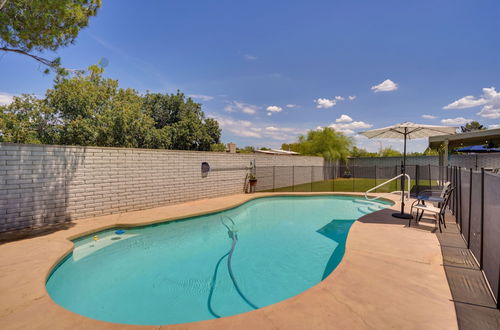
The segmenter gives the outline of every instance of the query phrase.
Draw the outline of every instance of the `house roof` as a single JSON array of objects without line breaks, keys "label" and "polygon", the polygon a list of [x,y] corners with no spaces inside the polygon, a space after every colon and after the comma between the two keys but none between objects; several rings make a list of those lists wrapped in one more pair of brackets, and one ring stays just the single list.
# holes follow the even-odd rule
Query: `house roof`
[{"label": "house roof", "polygon": [[458,147],[468,146],[473,145],[480,145],[485,144],[492,143],[496,145],[500,145],[500,129],[489,129],[457,134],[433,136],[429,137],[429,148],[437,148],[447,140],[449,148]]},{"label": "house roof", "polygon": [[272,149],[270,150],[255,150],[256,153],[274,154],[291,155],[299,155],[299,153],[291,151],[288,151],[280,149]]}]

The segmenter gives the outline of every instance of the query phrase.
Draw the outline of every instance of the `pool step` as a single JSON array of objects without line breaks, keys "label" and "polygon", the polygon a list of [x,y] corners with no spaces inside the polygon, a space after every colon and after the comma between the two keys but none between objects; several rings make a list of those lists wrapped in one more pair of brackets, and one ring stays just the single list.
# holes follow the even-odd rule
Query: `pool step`
[{"label": "pool step", "polygon": [[379,211],[386,208],[383,206],[379,206],[381,205],[373,204],[375,205],[368,206],[368,210],[369,209],[374,212],[377,211]]},{"label": "pool step", "polygon": [[369,201],[357,200],[352,200],[352,203],[360,205],[373,205],[373,203]]},{"label": "pool step", "polygon": [[366,214],[378,211],[385,209],[385,207],[384,206],[380,206],[376,204],[371,204],[373,205],[366,205],[358,207],[358,211],[364,214]]},{"label": "pool step", "polygon": [[358,206],[358,211],[363,214],[368,214],[372,212],[372,211],[367,208],[369,207],[364,206],[360,206],[359,208]]}]

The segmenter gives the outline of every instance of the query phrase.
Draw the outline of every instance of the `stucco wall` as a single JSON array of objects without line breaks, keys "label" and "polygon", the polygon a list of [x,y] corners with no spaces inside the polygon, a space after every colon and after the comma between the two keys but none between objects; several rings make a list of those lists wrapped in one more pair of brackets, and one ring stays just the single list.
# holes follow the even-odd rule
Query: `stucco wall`
[{"label": "stucco wall", "polygon": [[[319,157],[255,154],[239,154],[138,149],[9,144],[0,142],[0,231],[36,226],[109,214],[149,208],[192,200],[239,193],[243,192],[244,179],[251,161],[255,161],[256,167],[285,166],[323,166],[323,159]],[[209,162],[212,171],[204,178],[201,174],[201,162]]]}]

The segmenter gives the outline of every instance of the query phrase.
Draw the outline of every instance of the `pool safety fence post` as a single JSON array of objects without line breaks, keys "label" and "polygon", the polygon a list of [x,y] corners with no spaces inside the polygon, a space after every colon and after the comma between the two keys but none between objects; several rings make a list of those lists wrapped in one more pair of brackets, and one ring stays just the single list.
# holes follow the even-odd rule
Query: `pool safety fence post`
[{"label": "pool safety fence post", "polygon": [[455,188],[454,192],[455,190],[454,201],[454,214],[456,218],[457,223],[459,223],[458,210],[457,206],[458,204],[458,189],[459,191],[458,182],[458,175],[457,166],[455,166],[454,169],[454,177],[456,190]]},{"label": "pool safety fence post", "polygon": [[[480,263],[480,269],[483,270],[483,263],[484,257],[483,259],[484,245],[484,193],[484,168],[481,168],[481,193],[480,218]],[[499,289],[500,287],[500,279],[498,283]],[[500,275],[500,269],[499,271],[499,277]],[[498,306],[498,300],[497,302],[497,308]],[[496,296],[499,297],[496,299],[500,298],[500,296]]]},{"label": "pool safety fence post", "polygon": [[428,167],[429,177],[428,175],[429,183],[429,189],[432,189],[432,179],[431,170],[431,166],[429,163]]},{"label": "pool safety fence post", "polygon": [[[396,164],[395,169],[394,176],[397,176],[398,174],[398,167]],[[396,179],[395,181],[396,187],[396,191],[398,187],[399,187],[398,180],[399,179]]]},{"label": "pool safety fence post", "polygon": [[334,172],[332,176],[332,192],[335,192],[335,182],[337,175],[339,169],[336,167],[334,167]]},{"label": "pool safety fence post", "polygon": [[310,191],[313,192],[313,176],[314,166],[311,166],[311,178],[310,187]]},{"label": "pool safety fence post", "polygon": [[419,176],[420,169],[419,165],[416,165],[415,168],[415,179],[416,191],[417,197],[420,191],[420,185]]},{"label": "pool safety fence post", "polygon": [[458,184],[457,177],[457,168],[455,165],[453,168],[453,177],[455,189],[454,190],[454,197],[453,195],[454,200],[453,215],[454,213],[457,223],[459,222],[457,211],[457,206],[458,200],[457,195],[458,197],[458,189],[457,182]]},{"label": "pool safety fence post", "polygon": [[276,166],[273,166],[273,192],[275,192],[275,170]]},{"label": "pool safety fence post", "polygon": [[352,192],[356,191],[355,190],[355,166],[352,166]]},{"label": "pool safety fence post", "polygon": [[453,196],[453,213],[458,224],[460,219],[458,219],[457,209],[458,197],[458,190],[461,188],[458,186],[457,167],[455,166],[453,166],[453,179],[455,183],[455,191],[454,189],[455,194]]},{"label": "pool safety fence post", "polygon": [[292,192],[296,191],[295,190],[294,183],[294,171],[295,173],[294,169],[295,167],[293,164],[292,169]]},{"label": "pool safety fence post", "polygon": [[500,311],[500,263],[499,265],[498,275],[497,294],[496,298],[497,306],[496,304],[497,309],[499,309]]},{"label": "pool safety fence post", "polygon": [[[454,205],[454,198],[456,189],[453,189],[451,193],[450,200],[450,207],[451,213],[453,213]],[[452,187],[455,187],[454,183],[453,174],[453,167],[449,166],[449,178]]]},{"label": "pool safety fence post", "polygon": [[462,204],[462,200],[461,173],[461,167],[458,167],[458,208],[457,210],[459,218],[460,226],[461,233],[463,234],[462,211],[462,207],[461,209]]},{"label": "pool safety fence post", "polygon": [[472,190],[472,177],[473,175],[472,168],[470,168],[469,191],[469,199],[468,218],[468,227],[467,244],[467,248],[470,249],[470,243],[471,237],[470,239],[471,227],[471,210]]},{"label": "pool safety fence post", "polygon": [[456,169],[454,165],[451,169],[451,178],[453,187],[455,187],[455,188],[452,192],[452,212],[455,217],[456,221],[457,225],[458,223],[458,218],[456,215],[456,199],[457,191],[458,187],[456,187]]}]

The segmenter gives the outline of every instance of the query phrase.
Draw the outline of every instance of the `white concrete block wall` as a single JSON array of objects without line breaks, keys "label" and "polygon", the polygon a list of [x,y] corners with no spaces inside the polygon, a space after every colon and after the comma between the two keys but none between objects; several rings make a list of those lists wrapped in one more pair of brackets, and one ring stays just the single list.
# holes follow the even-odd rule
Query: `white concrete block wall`
[{"label": "white concrete block wall", "polygon": [[[243,192],[244,179],[251,161],[255,161],[257,167],[284,166],[323,166],[323,159],[318,157],[254,154],[239,154],[141,149],[31,145],[0,143],[0,231],[30,227],[109,214],[149,208],[192,200],[234,194]],[[201,176],[201,164],[204,160],[210,164],[212,170],[206,178]]]}]

